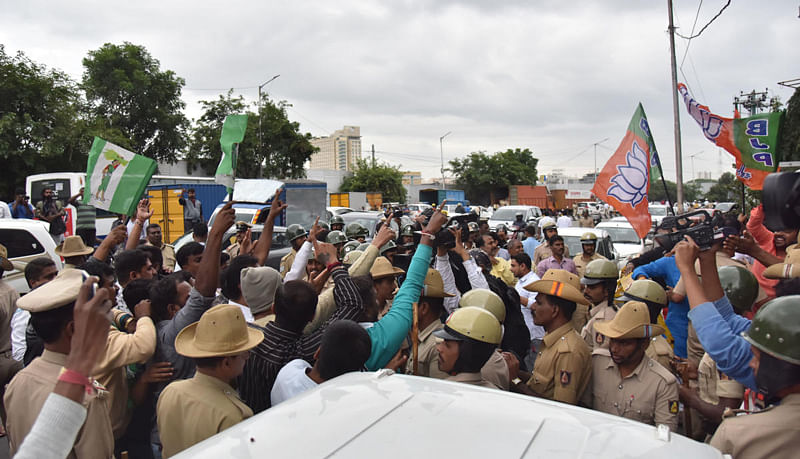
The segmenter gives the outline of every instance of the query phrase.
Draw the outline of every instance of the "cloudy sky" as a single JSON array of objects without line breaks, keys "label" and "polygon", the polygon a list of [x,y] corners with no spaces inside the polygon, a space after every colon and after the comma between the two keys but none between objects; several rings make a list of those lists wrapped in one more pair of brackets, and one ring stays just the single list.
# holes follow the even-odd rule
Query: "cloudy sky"
[{"label": "cloudy sky", "polygon": [[[306,131],[320,137],[346,125],[360,125],[365,153],[374,143],[378,159],[430,177],[440,174],[440,135],[452,132],[444,141],[445,161],[476,151],[493,152],[510,148],[530,148],[539,159],[541,174],[560,168],[575,176],[594,170],[594,143],[609,138],[596,149],[599,169],[621,141],[637,103],[644,104],[668,179],[675,177],[667,1],[631,0],[568,2],[555,0],[457,1],[227,1],[45,2],[32,0],[21,2],[2,1],[0,40],[8,53],[22,51],[37,62],[63,70],[77,80],[82,73],[81,58],[104,43],[129,41],[146,47],[165,69],[171,69],[187,81],[183,94],[190,119],[200,116],[198,100],[215,98],[229,87],[255,102],[258,85],[277,74],[281,76],[266,87],[272,97],[290,102],[289,116]],[[735,1],[697,38],[690,41],[676,38],[679,80],[687,83],[696,98],[720,115],[731,116],[733,97],[743,91],[766,89],[786,102],[793,92],[776,82],[800,77],[796,48],[800,40],[799,2],[795,0]],[[685,179],[691,178],[693,158],[695,172],[708,171],[715,175],[730,169],[731,158],[705,139],[680,102]],[[726,0],[687,1],[675,1],[675,23],[685,36],[705,25],[723,6]]]}]

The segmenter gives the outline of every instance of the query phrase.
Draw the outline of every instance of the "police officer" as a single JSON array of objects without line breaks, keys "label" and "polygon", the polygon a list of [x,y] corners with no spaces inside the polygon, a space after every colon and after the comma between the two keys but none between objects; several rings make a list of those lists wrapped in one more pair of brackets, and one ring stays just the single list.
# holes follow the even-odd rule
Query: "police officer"
[{"label": "police officer", "polygon": [[345,233],[348,239],[352,241],[355,240],[360,243],[364,243],[369,234],[369,230],[361,224],[357,222],[353,222],[348,224],[345,228]]},{"label": "police officer", "polygon": [[432,333],[437,337],[443,340],[436,345],[439,357],[438,362],[439,369],[448,374],[447,380],[461,382],[491,388],[497,387],[482,377],[481,369],[491,357],[501,340],[502,336],[500,324],[494,316],[486,310],[475,307],[457,308],[447,320],[443,328]]},{"label": "police officer", "polygon": [[[632,282],[628,288],[618,300],[621,302],[634,301],[643,302],[648,308],[650,315],[650,320],[651,324],[658,324],[661,311],[666,307],[668,302],[666,293],[662,287],[657,283],[649,279],[642,279]],[[672,361],[675,357],[674,351],[665,337],[661,334],[656,334],[650,338],[652,343],[646,349],[647,356],[655,360],[665,368],[669,368]],[[669,331],[662,326],[665,331]]]},{"label": "police officer", "polygon": [[401,241],[401,245],[412,244],[414,243],[414,233],[412,225],[406,225],[402,227],[400,234]]},{"label": "police officer", "polygon": [[332,244],[340,255],[341,256],[343,246],[344,246],[347,241],[347,237],[339,230],[333,230],[327,234],[326,242]]},{"label": "police officer", "polygon": [[379,249],[379,255],[385,257],[393,264],[394,262],[394,257],[398,252],[398,248],[396,243],[392,240],[390,240]]},{"label": "police officer", "polygon": [[744,416],[730,417],[724,420],[711,440],[711,445],[736,458],[766,457],[779,459],[796,457],[800,443],[797,427],[800,423],[800,316],[797,312],[800,305],[800,295],[790,295],[771,300],[757,312],[747,332],[742,335],[752,346],[753,358],[750,364],[755,374],[755,380],[759,390],[772,406],[764,410]]},{"label": "police officer", "polygon": [[467,240],[463,241],[463,245],[466,250],[477,248],[477,240],[480,236],[479,225],[475,222],[468,222],[469,236]]},{"label": "police officer", "polygon": [[239,307],[234,305],[222,304],[207,310],[198,321],[185,327],[175,338],[175,349],[181,355],[194,359],[197,367],[195,375],[190,379],[171,382],[159,396],[157,406],[157,422],[163,448],[163,457],[170,457],[252,416],[253,412],[238,396],[237,391],[231,385],[240,374],[249,355],[248,351],[258,345],[265,338],[262,332],[247,325]]},{"label": "police officer", "polygon": [[580,240],[582,248],[582,253],[577,255],[573,259],[577,273],[579,277],[583,277],[583,273],[586,267],[591,261],[598,260],[606,260],[606,258],[596,252],[597,236],[592,232],[587,232],[582,235]]},{"label": "police officer", "polygon": [[280,273],[283,279],[291,268],[297,253],[302,245],[307,239],[308,233],[300,224],[291,224],[286,230],[286,236],[290,242],[292,249],[288,254],[283,257],[280,262]]},{"label": "police officer", "polygon": [[[538,266],[539,262],[552,256],[552,251],[549,244],[550,239],[554,236],[558,235],[558,228],[556,223],[552,221],[547,221],[542,225],[543,241],[539,246],[537,246],[534,252],[534,259],[532,262],[532,266]],[[567,246],[565,245],[563,257],[569,257],[569,251]]]},{"label": "police officer", "polygon": [[164,243],[161,226],[152,222],[146,229],[146,244],[151,245],[159,249],[162,255],[162,268],[165,272],[170,273],[174,270],[176,263],[176,259],[174,246]]},{"label": "police officer", "polygon": [[[459,308],[470,307],[478,307],[488,311],[501,323],[501,330],[506,317],[506,308],[504,303],[500,296],[488,289],[472,289],[464,294],[459,301]],[[482,378],[492,383],[499,388],[505,390],[509,390],[510,386],[508,365],[499,349],[497,349],[481,369]]]},{"label": "police officer", "polygon": [[597,410],[635,420],[652,425],[665,424],[673,431],[677,430],[679,401],[678,396],[677,379],[665,368],[645,355],[645,350],[650,344],[650,337],[665,332],[661,326],[651,324],[649,309],[643,302],[629,301],[622,306],[613,320],[595,322],[595,328],[609,339],[609,349],[597,348],[592,352],[592,379],[591,390],[586,393],[585,401],[591,400],[590,406]]},{"label": "police officer", "polygon": [[228,246],[224,251],[230,255],[231,259],[237,257],[240,253],[241,247],[248,230],[253,226],[243,221],[237,221],[236,224],[237,233],[236,234],[234,243]]},{"label": "police officer", "polygon": [[512,354],[504,353],[509,369],[509,375],[514,391],[571,404],[576,404],[588,385],[591,373],[590,350],[572,326],[571,319],[578,303],[589,303],[581,293],[579,279],[573,274],[567,271],[558,269],[549,269],[541,279],[528,285],[524,289],[538,293],[533,307],[535,325],[544,326],[546,333],[543,339],[543,348],[538,354],[534,364],[533,372],[529,374],[519,370],[519,362]]},{"label": "police officer", "polygon": [[[409,374],[414,374],[442,379],[447,378],[448,373],[440,368],[438,361],[438,355],[434,333],[443,327],[440,317],[446,312],[444,305],[444,298],[455,296],[452,294],[444,291],[444,284],[440,273],[433,269],[429,268],[425,278],[423,291],[417,306],[418,341],[416,373],[414,373],[414,355],[410,355],[405,370]],[[404,272],[382,261],[378,258],[372,268],[371,274],[375,280],[377,290],[379,281],[389,275],[393,280]]]},{"label": "police officer", "polygon": [[329,222],[331,231],[342,231],[344,228],[345,222],[344,224],[344,220],[340,215],[336,215],[331,218]]},{"label": "police officer", "polygon": [[599,347],[608,348],[608,343],[604,335],[597,333],[594,326],[597,321],[605,321],[613,319],[616,314],[617,308],[614,302],[614,298],[618,276],[617,266],[611,261],[603,259],[590,262],[586,267],[581,281],[584,297],[592,303],[588,321],[581,331],[581,336],[591,349]]},{"label": "police officer", "polygon": [[351,240],[353,241],[349,241],[342,246],[342,250],[338,253],[341,259],[349,253],[358,249],[361,244],[356,240]]},{"label": "police officer", "polygon": [[114,450],[114,439],[108,404],[109,393],[100,385],[92,381],[86,371],[82,373],[74,368],[67,368],[72,336],[74,332],[73,311],[83,280],[83,272],[79,270],[67,270],[55,279],[37,288],[17,301],[17,307],[31,312],[31,324],[39,337],[44,341],[44,352],[26,367],[17,373],[8,386],[4,399],[7,416],[7,427],[10,455],[14,455],[31,429],[41,408],[59,380],[87,385],[87,394],[82,402],[86,410],[86,418],[67,457],[112,457]]}]

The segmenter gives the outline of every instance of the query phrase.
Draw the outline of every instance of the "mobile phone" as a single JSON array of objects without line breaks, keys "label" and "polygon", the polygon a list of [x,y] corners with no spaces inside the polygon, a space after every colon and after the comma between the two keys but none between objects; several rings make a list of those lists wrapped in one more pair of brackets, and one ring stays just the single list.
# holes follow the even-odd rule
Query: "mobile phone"
[{"label": "mobile phone", "polygon": [[[89,293],[89,297],[87,299],[88,302],[90,300],[95,296],[98,286],[96,282],[92,283],[92,287]],[[85,282],[89,277],[86,273],[82,273],[82,281]]]}]

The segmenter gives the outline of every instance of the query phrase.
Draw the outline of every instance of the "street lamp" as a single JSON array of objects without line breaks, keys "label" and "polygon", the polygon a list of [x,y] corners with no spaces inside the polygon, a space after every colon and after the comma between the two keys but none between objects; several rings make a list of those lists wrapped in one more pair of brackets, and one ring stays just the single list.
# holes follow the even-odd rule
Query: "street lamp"
[{"label": "street lamp", "polygon": [[442,185],[442,189],[446,189],[445,177],[444,172],[443,148],[443,139],[452,133],[449,130],[447,133],[440,137],[440,145],[441,163]]},{"label": "street lamp", "polygon": [[692,171],[692,175],[694,181],[697,178],[695,174],[694,161],[693,163],[694,158],[704,152],[703,150],[700,151],[690,156]]},{"label": "street lamp", "polygon": [[603,140],[593,143],[594,151],[594,180],[596,183],[597,177],[597,162],[596,149],[597,145],[598,145],[610,139],[608,138],[603,139]]},{"label": "street lamp", "polygon": [[274,76],[262,84],[258,86],[258,98],[259,120],[259,150],[263,150],[262,129],[262,88],[276,79],[281,75],[279,74]]}]

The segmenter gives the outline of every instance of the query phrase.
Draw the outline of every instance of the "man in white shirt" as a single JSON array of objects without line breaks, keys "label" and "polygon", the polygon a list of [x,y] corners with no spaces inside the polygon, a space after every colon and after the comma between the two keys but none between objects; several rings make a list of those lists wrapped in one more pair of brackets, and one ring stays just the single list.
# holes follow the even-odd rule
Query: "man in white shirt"
[{"label": "man in white shirt", "polygon": [[364,328],[355,322],[348,320],[338,320],[329,325],[322,336],[320,346],[314,355],[316,361],[313,366],[301,359],[296,359],[289,362],[279,371],[270,394],[272,407],[310,389],[328,380],[349,372],[362,371],[371,351],[371,341],[368,333]]},{"label": "man in white shirt", "polygon": [[531,258],[523,252],[516,255],[511,258],[511,271],[518,280],[515,286],[515,290],[519,293],[520,299],[520,305],[523,317],[530,333],[532,350],[526,358],[526,364],[528,368],[533,368],[533,363],[536,357],[535,349],[540,345],[545,335],[545,331],[543,327],[534,324],[531,307],[535,301],[537,293],[526,290],[524,287],[540,279],[538,275],[531,270]]},{"label": "man in white shirt", "polygon": [[570,217],[562,213],[558,216],[557,222],[557,226],[560,228],[567,228],[571,226],[571,221],[572,221]]}]

